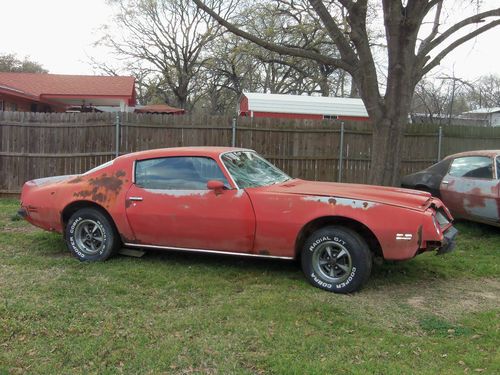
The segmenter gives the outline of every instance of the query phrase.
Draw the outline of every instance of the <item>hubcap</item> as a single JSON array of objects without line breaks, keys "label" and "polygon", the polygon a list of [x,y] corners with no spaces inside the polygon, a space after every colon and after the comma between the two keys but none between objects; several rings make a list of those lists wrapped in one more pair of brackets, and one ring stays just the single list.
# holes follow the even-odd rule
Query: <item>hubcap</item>
[{"label": "hubcap", "polygon": [[103,249],[105,245],[104,240],[104,231],[101,225],[95,221],[90,219],[85,219],[78,223],[75,229],[75,233],[74,237],[79,250],[88,255],[94,255],[98,253]]},{"label": "hubcap", "polygon": [[339,283],[345,281],[349,276],[352,270],[352,260],[349,252],[344,246],[336,242],[330,241],[323,243],[316,248],[313,254],[312,264],[315,272],[320,275],[326,280],[333,283]]}]

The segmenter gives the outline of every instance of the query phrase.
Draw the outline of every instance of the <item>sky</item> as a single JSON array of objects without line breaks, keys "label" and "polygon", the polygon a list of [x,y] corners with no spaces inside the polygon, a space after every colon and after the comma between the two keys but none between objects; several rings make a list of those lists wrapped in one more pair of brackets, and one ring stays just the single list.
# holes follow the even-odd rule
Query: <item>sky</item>
[{"label": "sky", "polygon": [[[110,55],[104,49],[93,46],[94,42],[99,39],[100,33],[99,29],[103,24],[112,24],[112,9],[107,5],[105,0],[18,0],[14,1],[0,0],[0,34],[2,38],[0,45],[0,53],[14,53],[21,58],[27,57],[42,64],[50,73],[69,74],[95,74],[88,57],[92,56],[101,61],[110,61]],[[500,27],[497,27],[469,42],[450,54],[442,63],[438,70],[433,71],[433,75],[453,75],[470,81],[482,75],[489,74],[500,74],[500,49],[497,44],[500,37]],[[483,9],[491,9],[498,5],[498,0],[483,0]]]}]

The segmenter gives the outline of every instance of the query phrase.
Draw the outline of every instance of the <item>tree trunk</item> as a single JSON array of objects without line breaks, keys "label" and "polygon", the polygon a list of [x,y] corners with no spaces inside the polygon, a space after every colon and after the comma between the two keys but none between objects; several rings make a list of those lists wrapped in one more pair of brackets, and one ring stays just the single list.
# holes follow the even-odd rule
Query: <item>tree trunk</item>
[{"label": "tree trunk", "polygon": [[373,130],[371,154],[371,163],[369,175],[369,183],[378,185],[395,186],[399,185],[400,167],[400,157],[402,149],[402,142],[404,131],[404,126],[400,126],[408,121],[404,118],[391,118],[386,117],[379,119],[373,119]]},{"label": "tree trunk", "polygon": [[401,170],[402,148],[405,129],[408,123],[408,114],[410,109],[412,97],[412,90],[407,86],[411,84],[407,82],[406,78],[402,78],[388,89],[387,94],[382,103],[379,104],[379,111],[376,111],[370,116],[373,123],[373,133],[371,155],[371,163],[369,177],[369,183],[372,184],[390,186],[399,186],[399,182],[401,175]]}]

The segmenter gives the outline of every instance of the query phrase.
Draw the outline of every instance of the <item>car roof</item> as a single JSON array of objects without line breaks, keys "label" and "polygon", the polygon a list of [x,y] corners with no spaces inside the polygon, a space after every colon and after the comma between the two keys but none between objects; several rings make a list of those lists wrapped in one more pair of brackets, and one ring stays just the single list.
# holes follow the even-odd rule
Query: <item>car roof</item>
[{"label": "car roof", "polygon": [[447,156],[446,159],[453,158],[469,156],[484,156],[493,157],[497,155],[500,155],[500,150],[477,150],[473,151],[468,151],[455,154]]},{"label": "car roof", "polygon": [[254,151],[250,149],[231,147],[207,146],[202,146],[198,147],[178,147],[154,149],[126,154],[120,157],[120,159],[148,159],[161,157],[184,156],[200,156],[205,157],[218,158],[220,154],[233,151]]}]

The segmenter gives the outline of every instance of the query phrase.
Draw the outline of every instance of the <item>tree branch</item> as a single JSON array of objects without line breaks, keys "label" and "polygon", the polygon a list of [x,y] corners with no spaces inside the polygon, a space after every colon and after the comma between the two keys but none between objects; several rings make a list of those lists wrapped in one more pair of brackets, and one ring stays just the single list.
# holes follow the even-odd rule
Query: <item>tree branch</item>
[{"label": "tree branch", "polygon": [[438,33],[440,19],[441,15],[442,6],[443,4],[441,0],[439,3],[438,1],[434,19],[433,26],[432,30],[428,37],[424,39],[420,45],[419,49],[419,53],[435,38]]},{"label": "tree branch", "polygon": [[310,50],[290,47],[286,47],[275,44],[253,35],[241,29],[235,25],[229,22],[220,16],[214,11],[208,7],[200,0],[193,0],[196,5],[216,20],[221,25],[231,32],[264,48],[280,54],[295,56],[317,61],[324,64],[335,66],[350,72],[355,68],[350,64],[340,59],[333,58]]},{"label": "tree branch", "polygon": [[309,0],[309,2],[320,18],[328,32],[330,36],[336,45],[340,53],[343,60],[348,61],[352,65],[356,64],[357,60],[356,55],[353,50],[343,33],[321,0]]},{"label": "tree branch", "polygon": [[423,67],[421,76],[423,76],[439,64],[442,59],[457,47],[480,34],[496,26],[500,25],[500,20],[495,20],[468,34],[458,39],[452,43],[442,51],[427,64]]},{"label": "tree branch", "polygon": [[431,42],[430,42],[425,46],[418,52],[419,57],[423,57],[435,48],[449,37],[464,27],[474,23],[478,23],[483,22],[485,18],[490,17],[500,16],[500,8],[495,9],[483,12],[467,18],[457,23],[449,28],[445,31],[438,37]]}]

